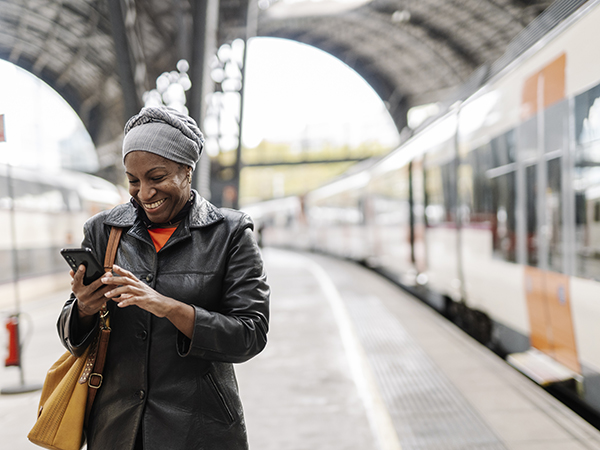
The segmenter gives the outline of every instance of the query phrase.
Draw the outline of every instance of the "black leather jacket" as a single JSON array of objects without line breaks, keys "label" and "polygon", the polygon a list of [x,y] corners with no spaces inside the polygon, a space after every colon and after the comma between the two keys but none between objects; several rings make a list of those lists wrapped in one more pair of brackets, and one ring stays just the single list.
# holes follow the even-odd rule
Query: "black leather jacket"
[{"label": "black leather jacket", "polygon": [[[132,272],[162,294],[193,305],[197,313],[192,340],[188,339],[166,319],[157,317],[137,307],[117,308],[114,302],[108,302],[112,329],[102,385],[96,397],[87,432],[88,450],[132,450],[140,425],[145,450],[235,450],[248,448],[242,408],[232,363],[243,362],[258,354],[266,345],[269,313],[269,291],[259,249],[252,234],[253,224],[247,215],[234,210],[218,209],[196,194],[196,200],[189,213],[163,248],[157,253],[147,230],[140,221],[132,205],[125,204],[94,216],[85,225],[83,246],[92,248],[102,263],[111,225],[124,227],[115,263]],[[58,321],[59,334],[66,348],[74,354],[81,354],[90,342],[94,331],[79,329],[75,298],[73,294],[64,306]]]}]

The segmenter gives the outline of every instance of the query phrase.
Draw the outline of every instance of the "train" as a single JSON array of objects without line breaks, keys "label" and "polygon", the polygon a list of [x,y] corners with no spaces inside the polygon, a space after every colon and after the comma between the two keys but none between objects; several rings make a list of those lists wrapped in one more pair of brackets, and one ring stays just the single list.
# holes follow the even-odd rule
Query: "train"
[{"label": "train", "polygon": [[[600,35],[600,1],[587,1],[556,22],[515,57],[510,59],[467,95],[452,104],[385,157],[304,194],[248,205],[244,209],[255,219],[260,244],[316,251],[354,260],[380,272],[422,297],[428,304],[463,327],[472,336],[506,358],[509,363],[545,388],[558,390],[596,415],[600,413],[600,53],[594,43]],[[531,26],[543,27],[544,18]]]},{"label": "train", "polygon": [[83,223],[96,213],[114,206],[127,200],[125,190],[101,178],[81,172],[63,170],[57,171],[42,171],[4,164],[0,164],[0,309],[12,314],[18,311],[22,302],[43,298],[61,289],[68,289],[70,285],[69,268],[58,251],[65,247],[78,247],[83,239]]}]

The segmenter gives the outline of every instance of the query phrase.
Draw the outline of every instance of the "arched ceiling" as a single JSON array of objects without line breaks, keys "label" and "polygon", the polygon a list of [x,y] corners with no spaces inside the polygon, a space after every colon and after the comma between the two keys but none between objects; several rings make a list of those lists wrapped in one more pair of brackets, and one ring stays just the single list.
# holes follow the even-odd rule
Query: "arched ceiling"
[{"label": "arched ceiling", "polygon": [[[163,72],[174,70],[178,59],[194,57],[194,18],[209,17],[207,22],[215,27],[215,39],[207,41],[209,48],[247,35],[246,18],[249,0],[136,0],[0,0],[0,58],[13,62],[41,78],[61,94],[81,117],[98,148],[102,165],[110,165],[128,112],[139,108],[143,91],[154,88],[154,79]],[[368,2],[289,2],[273,0],[259,0],[256,35],[287,38],[315,46],[341,59],[366,79],[386,103],[399,129],[405,125],[406,112],[408,107],[446,98],[467,81],[478,68],[485,67],[505,53],[512,40],[550,5],[551,0],[375,0]],[[574,9],[585,1],[558,0]],[[198,9],[201,4],[208,5],[206,9]]]},{"label": "arched ceiling", "polygon": [[[517,35],[551,4],[552,0],[383,0],[363,1],[359,3],[327,1],[319,2],[288,2],[278,1],[265,8],[259,16],[258,35],[292,39],[321,49],[337,57],[358,72],[375,90],[385,102],[400,131],[406,124],[406,112],[409,107],[449,98],[468,80],[477,69],[498,59]],[[269,3],[258,3],[265,6]]]}]

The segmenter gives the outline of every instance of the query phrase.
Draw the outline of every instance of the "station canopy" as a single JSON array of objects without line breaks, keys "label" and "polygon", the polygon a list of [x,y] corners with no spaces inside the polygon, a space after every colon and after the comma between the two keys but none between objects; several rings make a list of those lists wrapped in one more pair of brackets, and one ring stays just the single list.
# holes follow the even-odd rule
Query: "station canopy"
[{"label": "station canopy", "polygon": [[[446,99],[456,94],[469,80],[486,78],[494,62],[506,54],[516,36],[536,18],[552,9],[573,9],[586,2],[559,0],[553,4],[548,0],[360,0],[338,1],[256,0],[257,22],[256,31],[250,29],[251,34],[291,39],[319,48],[337,57],[360,74],[383,99],[400,131],[406,124],[406,113],[409,107]],[[120,7],[137,94],[152,88],[158,75],[174,69],[178,60],[190,53],[194,9],[192,0],[0,0],[0,57],[26,69],[42,79],[62,95],[80,116],[98,148],[109,144],[121,135],[125,117],[124,96],[121,88],[120,63],[116,49],[121,43],[115,31],[115,12]],[[215,5],[215,46],[247,36],[248,0],[207,0],[209,7]]]}]

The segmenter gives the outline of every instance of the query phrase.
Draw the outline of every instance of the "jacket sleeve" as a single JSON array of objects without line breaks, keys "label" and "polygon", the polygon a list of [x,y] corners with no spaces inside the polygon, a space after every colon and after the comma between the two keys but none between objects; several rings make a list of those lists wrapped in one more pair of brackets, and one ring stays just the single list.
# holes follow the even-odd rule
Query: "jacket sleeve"
[{"label": "jacket sleeve", "polygon": [[[77,303],[75,295],[71,293],[70,297],[66,302],[59,316],[57,323],[57,330],[62,343],[69,352],[76,356],[81,356],[94,338],[95,332],[99,326],[99,319],[98,317],[91,328],[84,328],[80,322],[78,314]],[[92,234],[89,229],[89,221],[84,226],[84,237],[81,247],[96,248],[90,238]]]},{"label": "jacket sleeve", "polygon": [[268,328],[270,288],[267,284],[261,254],[252,231],[253,223],[247,215],[243,215],[230,242],[228,252],[228,263],[225,271],[223,291],[219,312],[210,311],[194,305],[195,311],[195,321],[192,340],[178,332],[177,343],[179,356],[194,356],[209,360],[234,363],[245,362],[262,351],[266,345]]}]

